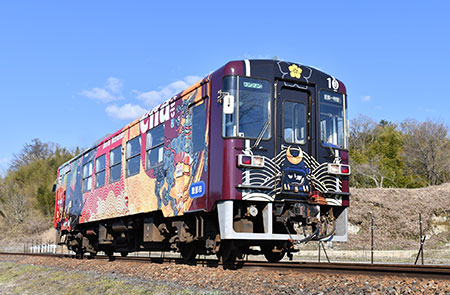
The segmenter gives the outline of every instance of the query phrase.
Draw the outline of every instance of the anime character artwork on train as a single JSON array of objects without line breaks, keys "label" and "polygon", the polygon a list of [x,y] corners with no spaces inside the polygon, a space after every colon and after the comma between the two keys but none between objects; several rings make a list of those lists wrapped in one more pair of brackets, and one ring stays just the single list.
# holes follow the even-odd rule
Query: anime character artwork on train
[{"label": "anime character artwork on train", "polygon": [[80,256],[87,252],[93,255],[102,250],[112,258],[115,251],[125,255],[132,251],[150,250],[179,251],[186,261],[192,260],[196,254],[216,254],[229,264],[246,253],[263,254],[269,261],[277,261],[297,250],[296,244],[313,240],[345,241],[347,236],[347,209],[349,205],[347,136],[346,89],[343,83],[332,76],[310,67],[289,62],[270,60],[245,60],[230,62],[186,90],[174,96],[59,168],[56,190],[55,223],[59,244],[65,244]]}]

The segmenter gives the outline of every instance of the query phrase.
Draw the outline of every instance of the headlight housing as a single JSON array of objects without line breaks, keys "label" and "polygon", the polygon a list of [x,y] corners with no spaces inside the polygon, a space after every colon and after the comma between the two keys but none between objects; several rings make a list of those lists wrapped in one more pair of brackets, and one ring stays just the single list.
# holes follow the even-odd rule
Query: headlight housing
[{"label": "headlight housing", "polygon": [[238,164],[237,162],[238,167],[245,167],[256,168],[260,168],[264,167],[264,157],[259,155],[245,155],[242,154],[238,155]]},{"label": "headlight housing", "polygon": [[329,174],[344,175],[350,175],[350,166],[345,164],[328,163],[328,172]]}]

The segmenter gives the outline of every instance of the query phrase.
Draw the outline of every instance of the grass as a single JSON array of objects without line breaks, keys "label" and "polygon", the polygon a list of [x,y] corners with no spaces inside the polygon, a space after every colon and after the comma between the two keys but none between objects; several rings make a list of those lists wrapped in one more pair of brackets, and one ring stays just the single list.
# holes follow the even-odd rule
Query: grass
[{"label": "grass", "polygon": [[69,295],[74,294],[129,294],[133,295],[160,294],[219,294],[216,292],[212,293],[189,289],[181,286],[168,285],[145,281],[134,278],[127,278],[119,275],[109,274],[101,274],[93,272],[79,271],[67,271],[51,267],[47,267],[32,265],[25,265],[7,262],[0,262],[0,294],[65,294]]}]

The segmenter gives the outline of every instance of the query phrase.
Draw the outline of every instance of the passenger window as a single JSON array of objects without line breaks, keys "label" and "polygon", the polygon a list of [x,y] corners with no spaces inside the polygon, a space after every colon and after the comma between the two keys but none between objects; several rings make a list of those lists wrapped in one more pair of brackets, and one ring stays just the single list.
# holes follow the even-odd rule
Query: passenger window
[{"label": "passenger window", "polygon": [[162,163],[163,159],[164,147],[163,148],[164,140],[164,124],[161,124],[147,132],[146,150],[147,158],[147,162],[146,164],[148,170]]},{"label": "passenger window", "polygon": [[105,184],[106,161],[106,157],[104,154],[96,159],[95,170],[95,188],[99,188],[104,186]]},{"label": "passenger window", "polygon": [[138,174],[140,171],[140,162],[141,140],[141,136],[139,136],[127,142],[126,155],[126,162],[127,168],[126,173],[128,178],[129,177]]},{"label": "passenger window", "polygon": [[193,108],[192,129],[193,154],[203,150],[205,145],[206,118],[206,111],[205,109],[206,103],[203,103]]},{"label": "passenger window", "polygon": [[300,144],[305,144],[306,140],[306,108],[304,104],[289,101],[285,101],[283,106],[284,110],[284,131],[283,133],[285,143]]},{"label": "passenger window", "polygon": [[120,146],[116,148],[110,151],[110,183],[112,183],[120,180],[121,176],[121,146]]},{"label": "passenger window", "polygon": [[90,191],[92,187],[92,175],[93,165],[92,161],[90,161],[83,165],[83,179],[82,177],[83,185],[83,193]]}]

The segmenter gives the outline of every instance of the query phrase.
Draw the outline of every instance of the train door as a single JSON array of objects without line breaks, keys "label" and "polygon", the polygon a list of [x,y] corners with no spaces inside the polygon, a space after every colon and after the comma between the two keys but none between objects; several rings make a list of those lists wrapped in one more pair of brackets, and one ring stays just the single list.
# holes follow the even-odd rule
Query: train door
[{"label": "train door", "polygon": [[70,171],[67,175],[67,186],[65,198],[64,209],[64,224],[62,229],[71,228],[78,222],[82,207],[82,185],[81,170],[82,157],[79,157],[70,164]]},{"label": "train door", "polygon": [[192,205],[186,209],[193,210],[197,210],[206,208],[206,201],[208,178],[207,170],[210,168],[208,164],[208,155],[207,155],[209,140],[208,134],[209,130],[209,101],[207,97],[201,95],[202,91],[198,91],[197,100],[190,105],[190,111],[192,115],[192,122],[190,127],[191,133],[191,152],[190,156],[192,161],[190,175],[187,186],[189,198],[189,205],[192,201]]},{"label": "train door", "polygon": [[306,177],[309,172],[306,163],[312,153],[311,136],[311,106],[312,96],[314,92],[310,86],[307,90],[296,87],[289,87],[282,83],[276,83],[276,108],[275,113],[276,123],[275,154],[280,173],[281,178],[278,178],[278,187],[282,187],[278,192],[284,197],[298,198],[307,197],[310,191],[310,186]]},{"label": "train door", "polygon": [[70,167],[69,164],[67,164],[59,170],[59,177],[57,181],[56,191],[55,204],[54,228],[60,227],[60,223],[63,219],[65,207],[65,203],[67,184],[67,175],[69,171]]}]

